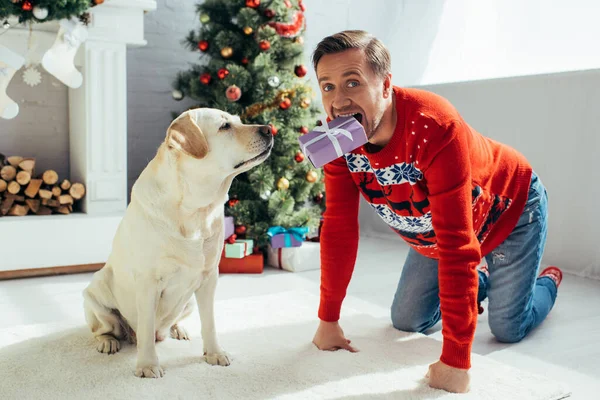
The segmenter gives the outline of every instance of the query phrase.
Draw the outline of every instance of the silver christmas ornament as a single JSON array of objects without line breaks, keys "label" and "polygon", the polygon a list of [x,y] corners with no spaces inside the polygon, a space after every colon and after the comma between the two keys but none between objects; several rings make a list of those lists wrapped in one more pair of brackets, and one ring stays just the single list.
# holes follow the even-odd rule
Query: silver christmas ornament
[{"label": "silver christmas ornament", "polygon": [[172,96],[175,100],[179,101],[179,100],[183,99],[183,93],[181,91],[176,89],[172,91]]},{"label": "silver christmas ornament", "polygon": [[273,87],[277,87],[280,85],[280,81],[279,77],[276,76],[272,76],[268,78],[268,82],[269,86]]},{"label": "silver christmas ornament", "polygon": [[43,7],[35,6],[33,9],[33,14],[35,18],[39,20],[43,20],[47,18],[48,14],[48,9]]}]

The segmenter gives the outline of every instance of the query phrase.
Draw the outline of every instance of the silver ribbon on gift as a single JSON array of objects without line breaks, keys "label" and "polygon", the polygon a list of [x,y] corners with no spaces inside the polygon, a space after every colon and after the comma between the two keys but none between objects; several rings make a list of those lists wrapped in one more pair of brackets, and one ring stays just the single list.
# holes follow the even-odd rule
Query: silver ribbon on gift
[{"label": "silver ribbon on gift", "polygon": [[330,140],[335,150],[338,157],[342,157],[343,152],[339,143],[338,136],[342,135],[348,138],[353,142],[353,137],[351,133],[347,130],[341,128],[346,125],[354,121],[351,119],[345,122],[334,128],[329,128],[327,121],[323,121],[323,125],[316,127],[313,131],[319,132],[323,132],[322,134],[315,137],[304,144],[302,149],[305,154],[307,153],[306,149],[312,144],[321,140],[326,137]]}]

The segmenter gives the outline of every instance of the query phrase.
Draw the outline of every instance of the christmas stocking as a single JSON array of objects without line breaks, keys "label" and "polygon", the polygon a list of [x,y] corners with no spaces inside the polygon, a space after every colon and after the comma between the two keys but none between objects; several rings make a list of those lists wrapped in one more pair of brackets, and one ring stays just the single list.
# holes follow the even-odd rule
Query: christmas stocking
[{"label": "christmas stocking", "polygon": [[5,47],[0,46],[0,117],[7,119],[11,119],[17,116],[20,107],[6,94],[6,90],[14,74],[24,65],[25,58]]},{"label": "christmas stocking", "polygon": [[45,53],[42,59],[42,65],[48,72],[70,88],[78,88],[83,83],[83,78],[80,72],[75,68],[74,59],[76,53],[79,47],[87,38],[88,34],[87,29],[82,23],[75,19],[68,20],[64,19],[59,22],[60,28],[53,46]]}]

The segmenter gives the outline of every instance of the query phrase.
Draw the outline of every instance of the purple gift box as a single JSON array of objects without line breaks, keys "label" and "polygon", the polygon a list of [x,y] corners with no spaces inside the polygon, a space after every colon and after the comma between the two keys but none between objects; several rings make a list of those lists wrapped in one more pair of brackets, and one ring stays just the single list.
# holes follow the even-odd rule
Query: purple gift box
[{"label": "purple gift box", "polygon": [[234,221],[233,217],[229,216],[225,216],[224,219],[224,238],[226,239],[233,235],[235,231],[234,225]]},{"label": "purple gift box", "polygon": [[298,247],[302,246],[303,242],[296,239],[293,235],[285,233],[274,235],[271,239],[270,243],[272,248],[279,248]]},{"label": "purple gift box", "polygon": [[308,158],[314,167],[318,168],[365,144],[368,140],[363,127],[354,117],[339,117],[329,122],[324,122],[322,126],[318,126],[308,133],[298,138],[302,151]]}]

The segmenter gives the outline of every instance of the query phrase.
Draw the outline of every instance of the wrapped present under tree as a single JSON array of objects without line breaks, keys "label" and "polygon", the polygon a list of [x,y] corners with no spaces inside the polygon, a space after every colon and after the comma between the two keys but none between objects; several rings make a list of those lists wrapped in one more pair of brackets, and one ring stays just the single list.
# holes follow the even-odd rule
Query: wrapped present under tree
[{"label": "wrapped present under tree", "polygon": [[266,232],[270,239],[270,246],[273,248],[296,247],[300,247],[305,240],[307,235],[309,231],[309,227],[300,227],[286,228],[279,226],[275,226],[277,227],[272,227]]}]

